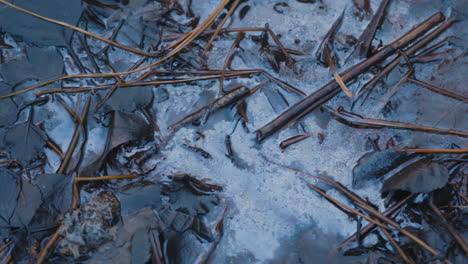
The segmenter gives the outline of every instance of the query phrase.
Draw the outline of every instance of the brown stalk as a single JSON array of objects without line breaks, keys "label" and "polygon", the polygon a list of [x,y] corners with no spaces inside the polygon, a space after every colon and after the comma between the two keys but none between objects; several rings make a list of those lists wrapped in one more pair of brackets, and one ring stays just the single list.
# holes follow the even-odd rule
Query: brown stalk
[{"label": "brown stalk", "polygon": [[394,151],[399,152],[406,152],[423,153],[442,154],[459,154],[468,153],[468,149],[423,149],[409,148],[407,149],[397,149]]},{"label": "brown stalk", "polygon": [[408,78],[408,82],[409,81],[416,84],[428,89],[432,91],[443,95],[463,102],[468,103],[468,98],[461,95],[458,95],[445,90],[435,86],[422,81],[411,78]]},{"label": "brown stalk", "polygon": [[296,143],[301,141],[311,136],[314,133],[309,133],[307,134],[294,136],[284,140],[279,145],[282,150],[286,149],[289,146]]},{"label": "brown stalk", "polygon": [[74,179],[78,182],[85,181],[95,181],[106,180],[125,179],[132,179],[138,177],[134,174],[127,174],[123,175],[112,175],[106,176],[88,177],[77,177]]},{"label": "brown stalk", "polygon": [[383,229],[391,229],[390,227],[386,226],[366,215],[350,207],[349,207],[335,199],[328,195],[323,191],[319,188],[312,184],[308,183],[306,183],[308,187],[309,187],[314,190],[332,203],[332,204],[337,205],[353,213],[362,217],[368,221],[382,228]]},{"label": "brown stalk", "polygon": [[[301,118],[333,97],[340,92],[339,85],[333,80],[326,85],[297,103],[270,122],[256,131],[257,137],[257,141],[261,142],[262,140],[283,128],[289,123]],[[444,16],[439,11],[425,21],[411,30],[400,38],[388,45],[384,47],[378,52],[370,58],[363,61],[352,67],[340,75],[345,83],[355,78],[359,75],[364,72],[372,66],[382,61],[386,58],[410,43],[425,33],[443,20],[444,20]]]},{"label": "brown stalk", "polygon": [[119,48],[136,54],[144,56],[153,57],[157,56],[157,54],[152,54],[133,49],[133,48],[123,45],[113,41],[94,34],[78,27],[69,24],[64,22],[45,17],[25,9],[15,5],[5,0],[0,0],[0,3],[2,3],[20,11],[28,14],[38,18],[55,24],[66,27],[84,34],[88,36],[99,40]]},{"label": "brown stalk", "polygon": [[241,32],[233,43],[229,50],[224,63],[223,66],[221,73],[221,76],[219,80],[220,85],[219,92],[219,93],[224,94],[225,92],[224,88],[223,90],[225,71],[226,73],[227,68],[228,68],[232,58],[233,53],[236,48],[240,43],[244,37],[245,33]]},{"label": "brown stalk", "polygon": [[56,143],[49,139],[49,140],[46,141],[47,146],[60,156],[60,158],[64,159],[64,154],[60,148]]},{"label": "brown stalk", "polygon": [[393,238],[389,232],[385,229],[381,228],[381,230],[387,238],[388,240],[393,246],[400,256],[401,256],[405,263],[412,264],[414,263],[406,254],[401,248],[398,244]]},{"label": "brown stalk", "polygon": [[62,230],[63,229],[63,225],[60,225],[57,229],[52,237],[47,243],[44,247],[39,254],[37,261],[36,259],[36,264],[43,264],[46,259],[48,253],[52,248],[59,238]]},{"label": "brown stalk", "polygon": [[[40,83],[24,89],[1,96],[0,95],[0,99],[6,98],[30,91],[53,83],[59,81],[68,79],[79,78],[110,78],[115,76],[126,75],[134,73],[158,66],[179,52],[187,46],[192,41],[197,37],[208,27],[213,23],[214,19],[212,16],[216,17],[222,10],[229,0],[223,0],[222,2],[216,9],[209,18],[200,25],[188,36],[170,52],[165,56],[159,60],[153,63],[146,66],[125,72],[112,73],[92,74],[79,74],[64,76],[60,77]],[[5,0],[0,0],[2,3]]]},{"label": "brown stalk", "polygon": [[[359,233],[356,233],[341,243],[340,244],[339,246],[335,248],[332,252],[337,252],[342,250],[347,244],[357,240],[358,237],[361,237],[365,235],[371,231],[376,227],[376,225],[372,223],[370,223],[365,226],[359,230]],[[382,213],[385,216],[389,217],[392,215],[412,198],[415,196],[411,194],[406,197]]]},{"label": "brown stalk", "polygon": [[[427,250],[436,257],[440,254],[431,247],[428,244],[409,232],[404,229],[402,229],[400,225],[386,216],[382,214],[371,206],[365,201],[357,195],[355,194],[340,183],[331,179],[325,180],[315,176],[302,172],[274,162],[267,160],[269,159],[263,158],[270,162],[281,167],[291,170],[306,176],[313,179],[318,180],[324,183],[332,186],[336,188],[342,192],[345,196],[357,206],[361,208],[374,217],[378,218],[381,221],[396,228],[400,232]],[[380,227],[382,227],[381,223],[376,224],[375,221],[369,221]],[[385,226],[383,227],[389,229],[389,228]]]},{"label": "brown stalk", "polygon": [[208,42],[204,49],[202,54],[204,55],[211,47],[212,43],[216,38],[219,33],[226,22],[235,10],[240,2],[240,0],[235,0],[235,2],[234,2],[226,15],[218,26],[216,30]]},{"label": "brown stalk", "polygon": [[81,121],[80,117],[77,115],[75,111],[71,109],[59,95],[55,95],[55,97],[59,102],[72,117],[75,121],[75,122],[80,123]]},{"label": "brown stalk", "polygon": [[[426,45],[435,38],[448,28],[455,22],[453,19],[449,18],[439,27],[420,40],[415,44],[406,50],[405,52],[408,56],[412,56],[419,50]],[[355,101],[359,99],[369,88],[374,87],[377,83],[379,81],[391,71],[400,63],[404,56],[400,55],[397,57],[384,67],[384,69],[376,76],[372,79],[360,90],[355,99]]]},{"label": "brown stalk", "polygon": [[450,225],[450,224],[439,209],[431,202],[430,201],[429,206],[434,212],[441,220],[444,224],[449,232],[454,238],[464,252],[466,257],[467,255],[468,257],[468,245],[466,241],[460,236],[458,231],[454,229],[452,225]]},{"label": "brown stalk", "polygon": [[375,128],[380,129],[386,127],[394,128],[399,129],[404,129],[418,131],[428,132],[432,133],[449,134],[465,137],[468,137],[468,132],[453,130],[443,129],[425,126],[421,126],[417,125],[400,122],[383,120],[370,118],[366,118],[352,113],[341,110],[336,111],[326,106],[323,107],[328,111],[334,116],[339,119],[356,126],[361,126]]},{"label": "brown stalk", "polygon": [[80,136],[82,127],[84,130],[84,125],[86,121],[91,100],[91,99],[92,98],[88,97],[85,103],[85,105],[81,115],[80,122],[78,122],[72,138],[71,142],[64,159],[63,160],[58,170],[57,169],[57,174],[64,174],[72,157],[74,151],[78,143]]}]

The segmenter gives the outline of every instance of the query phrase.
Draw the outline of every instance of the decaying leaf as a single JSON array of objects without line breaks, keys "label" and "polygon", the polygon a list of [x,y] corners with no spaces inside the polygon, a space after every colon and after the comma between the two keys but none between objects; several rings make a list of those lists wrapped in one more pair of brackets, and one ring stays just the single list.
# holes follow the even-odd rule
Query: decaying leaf
[{"label": "decaying leaf", "polygon": [[415,156],[415,154],[402,153],[396,152],[393,150],[388,149],[381,151],[375,151],[369,152],[363,155],[358,161],[357,165],[353,169],[353,188],[360,188],[365,185],[366,182],[370,180],[379,178],[383,176],[387,173]]},{"label": "decaying leaf", "polygon": [[0,223],[4,226],[9,224],[10,219],[13,214],[15,210],[20,191],[20,185],[18,180],[18,176],[14,173],[4,168],[0,168]]},{"label": "decaying leaf", "polygon": [[25,164],[28,164],[35,159],[41,154],[46,143],[45,140],[47,138],[44,132],[29,122],[25,122],[14,126],[10,128],[6,134],[4,139],[10,153],[13,158],[22,162]]},{"label": "decaying leaf", "polygon": [[398,191],[396,190],[408,191],[414,193],[428,193],[434,190],[441,188],[446,185],[449,177],[449,172],[446,167],[435,161],[429,159],[423,158],[407,166],[386,180],[383,185],[381,192],[384,194],[391,191]]}]

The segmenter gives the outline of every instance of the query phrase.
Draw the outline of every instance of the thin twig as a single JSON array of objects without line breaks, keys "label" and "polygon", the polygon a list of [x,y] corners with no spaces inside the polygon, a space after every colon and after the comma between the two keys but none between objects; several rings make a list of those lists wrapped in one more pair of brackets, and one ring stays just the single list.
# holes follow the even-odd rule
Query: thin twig
[{"label": "thin twig", "polygon": [[432,91],[452,98],[463,102],[468,103],[468,98],[461,95],[458,95],[445,90],[425,82],[411,78],[408,78],[408,81],[419,85]]},{"label": "thin twig", "polygon": [[75,178],[77,182],[84,181],[95,181],[106,180],[125,179],[133,179],[137,177],[137,175],[133,174],[126,174],[124,175],[112,175],[106,176],[88,177],[77,177]]},{"label": "thin twig", "polygon": [[370,118],[366,118],[352,113],[341,110],[334,110],[324,105],[324,109],[325,109],[331,113],[331,114],[339,119],[356,126],[362,126],[379,129],[382,128],[387,127],[399,129],[403,129],[435,133],[447,134],[451,134],[464,137],[468,137],[468,132],[430,127],[426,126],[422,126],[400,122],[383,120]]},{"label": "thin twig", "polygon": [[204,55],[211,47],[212,43],[216,38],[219,33],[226,22],[235,10],[240,2],[240,0],[235,0],[235,2],[234,2],[226,15],[218,26],[218,27],[208,42],[204,49],[202,54]]},{"label": "thin twig", "polygon": [[64,174],[72,157],[74,151],[78,142],[81,133],[81,129],[84,128],[84,125],[86,121],[91,100],[91,97],[88,97],[85,103],[85,105],[83,111],[81,115],[80,121],[77,125],[70,144],[64,159],[63,160],[58,170],[57,169],[57,174]]}]

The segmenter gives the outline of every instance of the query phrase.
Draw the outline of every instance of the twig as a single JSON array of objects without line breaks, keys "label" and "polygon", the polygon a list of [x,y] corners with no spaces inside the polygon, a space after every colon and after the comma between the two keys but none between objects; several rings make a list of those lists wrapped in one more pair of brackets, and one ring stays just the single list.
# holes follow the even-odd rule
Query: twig
[{"label": "twig", "polygon": [[48,253],[52,248],[56,242],[59,238],[62,230],[63,229],[63,225],[60,225],[57,229],[52,237],[47,243],[41,251],[36,262],[36,264],[42,264],[46,259]]},{"label": "twig", "polygon": [[449,232],[454,238],[464,252],[466,257],[468,254],[468,245],[466,241],[459,235],[459,232],[454,229],[447,220],[439,209],[431,202],[429,202],[429,206],[434,212],[441,220],[444,224]]},{"label": "twig", "polygon": [[356,126],[362,126],[380,129],[380,128],[389,127],[399,129],[403,129],[435,133],[447,134],[451,134],[464,137],[468,137],[468,132],[461,131],[436,128],[432,127],[422,126],[400,122],[383,120],[370,118],[366,118],[340,109],[337,111],[330,108],[326,106],[323,107],[328,111],[334,116],[339,119]]},{"label": "twig", "polygon": [[138,176],[132,173],[133,174],[117,175],[104,176],[90,177],[77,177],[74,179],[78,182],[85,181],[95,181],[106,180],[125,179],[132,179],[137,177]]},{"label": "twig", "polygon": [[219,81],[220,85],[219,92],[220,94],[224,94],[225,92],[223,88],[224,82],[224,76],[227,69],[231,61],[233,53],[236,48],[240,43],[244,37],[245,33],[241,32],[233,43],[229,50],[222,68],[220,80]]},{"label": "twig", "polygon": [[92,98],[88,97],[85,103],[85,105],[83,111],[81,115],[80,121],[77,125],[70,144],[64,159],[63,160],[58,170],[57,169],[57,174],[64,174],[72,157],[74,151],[78,142],[81,133],[81,129],[84,128],[84,124],[85,124],[90,104],[91,99]]},{"label": "twig", "polygon": [[409,148],[407,149],[397,149],[394,151],[399,152],[407,152],[422,153],[441,154],[459,154],[468,153],[468,149],[423,149]]},{"label": "twig", "polygon": [[463,102],[468,103],[468,98],[461,95],[458,95],[445,90],[427,83],[422,81],[411,78],[408,78],[408,81],[419,85],[432,91],[452,98]]},{"label": "twig", "polygon": [[[376,226],[375,224],[371,223],[369,223],[364,227],[360,229],[358,233],[356,233],[341,243],[340,244],[339,246],[335,248],[332,252],[337,252],[342,250],[347,244],[357,240],[358,237],[361,237],[373,230]],[[412,194],[411,194],[406,197],[382,213],[383,215],[388,217],[392,215],[412,198],[416,195]]]},{"label": "twig", "polygon": [[[284,127],[291,122],[301,118],[327,101],[340,92],[339,86],[334,80],[294,105],[266,125],[256,131],[257,137],[257,141],[261,142],[264,139]],[[345,83],[351,80],[365,71],[375,64],[380,62],[400,49],[424,34],[426,32],[442,21],[445,17],[439,11],[421,24],[414,28],[397,40],[386,46],[374,55],[351,68],[340,75]]]},{"label": "twig", "polygon": [[235,10],[240,2],[240,0],[235,0],[228,12],[221,22],[218,26],[216,30],[208,42],[204,49],[202,54],[204,55],[211,47],[212,43],[215,39],[219,33],[226,22]]}]

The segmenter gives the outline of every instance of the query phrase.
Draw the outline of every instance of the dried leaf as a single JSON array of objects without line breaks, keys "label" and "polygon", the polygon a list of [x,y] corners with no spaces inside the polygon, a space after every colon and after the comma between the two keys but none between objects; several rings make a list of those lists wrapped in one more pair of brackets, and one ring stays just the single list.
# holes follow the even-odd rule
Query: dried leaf
[{"label": "dried leaf", "polygon": [[353,169],[353,188],[362,188],[367,181],[379,178],[383,176],[387,173],[415,156],[414,154],[410,155],[407,153],[400,153],[393,150],[387,150],[379,151],[375,151],[369,152],[363,155],[358,161],[357,165]]},{"label": "dried leaf", "polygon": [[441,188],[446,185],[449,177],[449,172],[446,167],[435,161],[426,158],[416,161],[395,174],[384,182],[381,192],[384,194],[388,192],[400,190],[407,191],[414,193],[428,193],[434,190]]},{"label": "dried leaf", "polygon": [[0,195],[1,193],[0,200],[0,221],[1,225],[8,225],[13,214],[15,210],[20,191],[20,187],[18,179],[17,180],[18,176],[14,173],[4,168],[0,168]]},{"label": "dried leaf", "polygon": [[10,153],[13,159],[19,160],[25,164],[28,164],[35,159],[41,154],[46,143],[45,139],[47,138],[44,132],[29,122],[25,122],[14,126],[10,128],[6,134],[4,139]]}]

